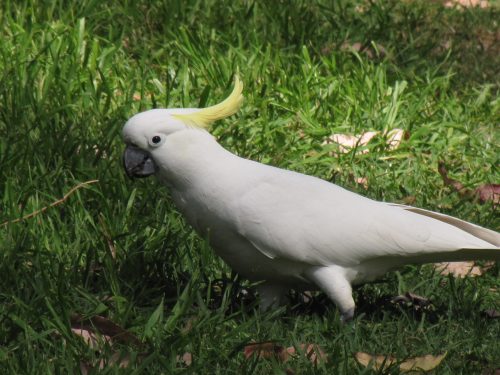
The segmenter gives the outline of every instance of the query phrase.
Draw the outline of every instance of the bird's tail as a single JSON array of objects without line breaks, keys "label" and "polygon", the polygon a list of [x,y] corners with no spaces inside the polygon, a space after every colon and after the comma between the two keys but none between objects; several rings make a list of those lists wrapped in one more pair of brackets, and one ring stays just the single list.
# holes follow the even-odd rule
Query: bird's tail
[{"label": "bird's tail", "polygon": [[391,205],[400,207],[408,211],[435,219],[456,227],[492,245],[491,250],[500,250],[500,234],[494,231],[456,218],[451,216],[419,208],[396,204]]},{"label": "bird's tail", "polygon": [[480,240],[477,246],[469,246],[452,250],[434,251],[430,253],[408,254],[404,262],[418,263],[463,261],[468,260],[491,260],[500,261],[500,233],[447,215],[414,207],[396,204],[391,204],[410,212],[421,215],[440,221],[457,228],[471,235]]}]

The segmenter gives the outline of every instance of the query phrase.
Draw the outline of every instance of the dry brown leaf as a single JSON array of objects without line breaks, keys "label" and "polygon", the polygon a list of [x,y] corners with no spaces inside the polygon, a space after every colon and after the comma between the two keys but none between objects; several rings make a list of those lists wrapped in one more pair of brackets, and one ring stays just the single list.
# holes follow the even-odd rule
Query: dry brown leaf
[{"label": "dry brown leaf", "polygon": [[361,185],[364,189],[368,189],[368,179],[365,177],[356,177],[355,180],[356,184]]},{"label": "dry brown leaf", "polygon": [[445,357],[447,353],[445,353],[436,356],[432,355],[427,355],[413,358],[406,360],[400,364],[400,368],[402,372],[416,371],[429,371],[437,367],[442,361]]},{"label": "dry brown leaf", "polygon": [[484,203],[488,201],[492,201],[495,205],[500,203],[500,184],[485,184],[480,186],[475,189],[474,193],[480,202]]},{"label": "dry brown leaf", "polygon": [[270,359],[274,358],[281,362],[285,362],[289,359],[289,355],[284,347],[273,342],[263,342],[261,343],[253,343],[249,344],[244,347],[244,355],[246,359],[248,359],[255,356],[260,359]]},{"label": "dry brown leaf", "polygon": [[[367,132],[360,135],[356,135],[336,134],[331,135],[323,144],[328,144],[335,143],[339,145],[339,151],[342,153],[347,153],[353,148],[364,146],[375,136],[379,133],[372,131],[371,132]],[[364,149],[359,152],[362,153],[367,153],[368,149]]]},{"label": "dry brown leaf", "polygon": [[473,198],[478,199],[480,203],[484,203],[492,201],[495,206],[500,203],[500,184],[484,184],[479,186],[473,190],[465,188],[463,184],[459,181],[451,178],[448,176],[448,172],[444,162],[440,161],[438,164],[438,171],[442,177],[444,184],[450,187],[463,197],[468,198]]},{"label": "dry brown leaf", "polygon": [[89,318],[85,318],[77,314],[71,315],[71,321],[72,331],[85,330],[104,337],[108,337],[112,340],[126,344],[133,344],[139,346],[143,344],[135,335],[121,327],[107,318],[100,316],[94,316]]},{"label": "dry brown leaf", "polygon": [[488,309],[483,312],[488,318],[495,319],[500,318],[500,311],[493,309]]},{"label": "dry brown leaf", "polygon": [[91,348],[97,350],[101,347],[102,343],[104,342],[112,346],[112,340],[110,336],[97,334],[88,329],[82,328],[71,328],[71,330],[74,334],[78,336]]},{"label": "dry brown leaf", "polygon": [[490,3],[486,0],[449,0],[444,3],[444,6],[448,8],[472,8],[470,7],[488,8]]},{"label": "dry brown leaf", "polygon": [[[101,316],[95,316],[86,318],[78,314],[73,314],[70,319],[71,323],[71,330],[75,335],[80,337],[89,347],[99,353],[103,353],[103,344],[111,346],[116,342],[120,342],[124,344],[133,344],[140,347],[143,343],[133,334],[118,325],[109,319]],[[92,363],[81,361],[80,366],[81,373],[85,375],[96,369],[103,369],[108,366],[116,366],[120,368],[127,368],[130,364],[131,358],[129,354],[113,351],[113,353],[109,358],[101,359],[97,362]],[[138,361],[142,360],[143,355],[139,355],[137,358]]]},{"label": "dry brown leaf", "polygon": [[[389,150],[393,150],[397,148],[405,137],[405,130],[396,128],[384,133],[377,131],[370,131],[357,135],[334,134],[327,138],[323,143],[323,145],[335,143],[339,145],[339,153],[348,153],[354,148],[365,146],[370,142],[370,140],[376,136],[381,134],[387,138],[386,143]],[[368,149],[365,148],[358,151],[360,153],[369,153]]]},{"label": "dry brown leaf", "polygon": [[482,275],[488,270],[494,266],[495,262],[491,261],[485,262],[483,266],[476,265],[475,261],[463,261],[461,262],[453,262],[435,263],[434,266],[440,273],[441,275],[445,275],[451,274],[455,277],[462,278],[469,276],[473,277]]},{"label": "dry brown leaf", "polygon": [[179,355],[176,357],[177,363],[179,363],[184,365],[188,367],[189,366],[192,364],[193,360],[192,354],[190,352],[186,352],[181,355]]},{"label": "dry brown leaf", "polygon": [[402,129],[396,128],[387,132],[386,137],[387,135],[387,143],[389,147],[390,151],[395,149],[399,146],[403,139],[405,139],[408,134]]},{"label": "dry brown leaf", "polygon": [[261,343],[253,343],[249,344],[244,347],[244,355],[246,359],[248,359],[255,356],[260,359],[273,359],[273,358],[282,363],[287,362],[290,358],[295,357],[300,354],[304,354],[311,362],[312,364],[316,365],[319,363],[327,361],[327,356],[318,344],[300,344],[298,347],[299,351],[294,346],[286,348],[273,342],[263,342]]},{"label": "dry brown leaf", "polygon": [[450,178],[448,175],[447,169],[444,163],[445,162],[440,161],[438,164],[438,171],[440,174],[443,180],[444,184],[451,187],[459,193],[463,195],[464,194],[468,194],[469,192],[463,185],[462,183],[456,180]]},{"label": "dry brown leaf", "polygon": [[387,368],[391,366],[398,365],[401,372],[426,371],[432,370],[438,366],[446,356],[446,353],[437,356],[429,355],[411,358],[401,361],[391,356],[376,355],[372,355],[363,352],[359,352],[355,354],[356,361],[367,368],[371,364],[376,371]]}]

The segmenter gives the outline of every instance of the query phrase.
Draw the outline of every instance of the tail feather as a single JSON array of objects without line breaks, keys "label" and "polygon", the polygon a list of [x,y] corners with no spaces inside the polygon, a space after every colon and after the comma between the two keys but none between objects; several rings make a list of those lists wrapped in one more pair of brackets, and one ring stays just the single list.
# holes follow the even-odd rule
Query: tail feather
[{"label": "tail feather", "polygon": [[398,206],[404,208],[404,209],[413,213],[429,217],[435,219],[453,226],[466,232],[482,240],[489,243],[493,246],[492,250],[496,250],[500,251],[500,233],[481,227],[459,219],[446,215],[422,209],[414,207],[396,204],[393,206]]}]

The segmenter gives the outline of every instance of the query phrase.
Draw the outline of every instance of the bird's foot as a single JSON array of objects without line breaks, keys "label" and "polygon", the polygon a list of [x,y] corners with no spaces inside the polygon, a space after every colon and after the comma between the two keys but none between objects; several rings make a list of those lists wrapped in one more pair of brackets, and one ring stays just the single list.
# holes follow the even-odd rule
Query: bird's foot
[{"label": "bird's foot", "polygon": [[257,288],[260,298],[260,302],[259,309],[262,311],[266,311],[274,307],[278,307],[286,304],[287,300],[286,295],[289,288],[278,285],[264,283],[257,286]]},{"label": "bird's foot", "polygon": [[341,322],[345,324],[348,323],[352,321],[354,317],[355,308],[353,307],[341,312]]}]

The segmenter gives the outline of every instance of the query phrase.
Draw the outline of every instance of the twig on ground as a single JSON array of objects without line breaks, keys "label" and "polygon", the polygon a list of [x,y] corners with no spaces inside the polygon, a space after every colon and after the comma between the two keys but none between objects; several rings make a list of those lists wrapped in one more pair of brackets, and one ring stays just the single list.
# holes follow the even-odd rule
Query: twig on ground
[{"label": "twig on ground", "polygon": [[91,180],[80,183],[72,188],[60,199],[54,202],[49,205],[42,208],[24,216],[16,219],[3,222],[0,227],[8,226],[6,225],[11,224],[26,220],[36,216],[46,211],[50,208],[54,207],[63,203],[75,192],[81,188],[94,183],[96,183],[100,180],[94,179],[96,180]]}]

